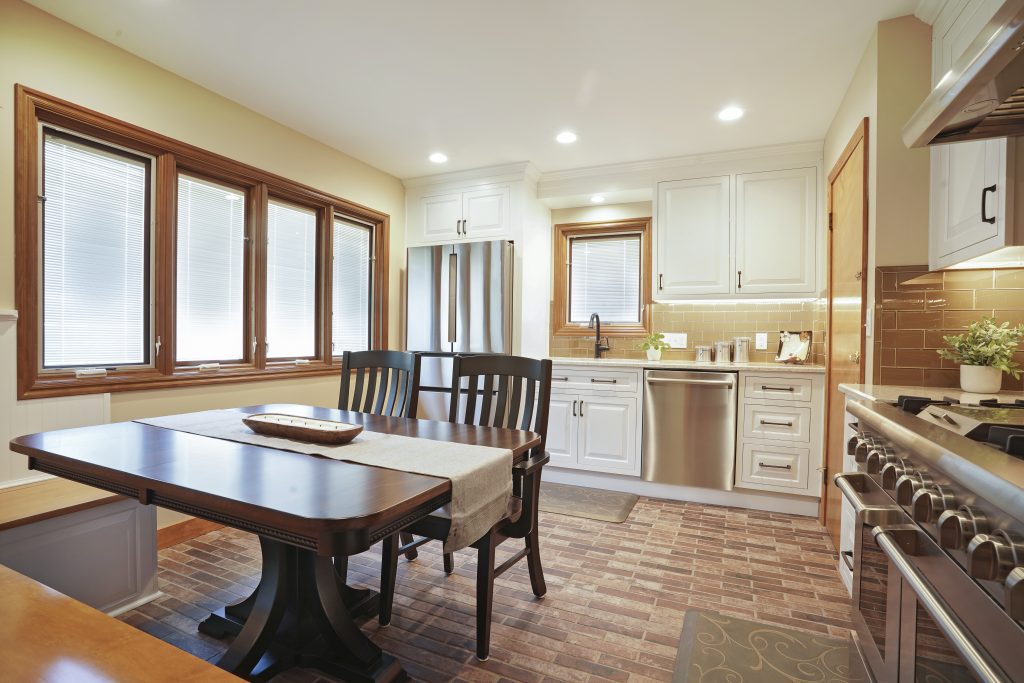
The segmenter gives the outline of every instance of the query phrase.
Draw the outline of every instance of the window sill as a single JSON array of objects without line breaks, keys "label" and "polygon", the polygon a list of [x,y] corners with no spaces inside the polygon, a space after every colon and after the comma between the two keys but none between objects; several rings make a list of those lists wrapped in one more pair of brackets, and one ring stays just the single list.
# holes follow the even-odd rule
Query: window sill
[{"label": "window sill", "polygon": [[[613,338],[618,337],[636,337],[650,335],[650,326],[641,323],[627,325],[617,324],[601,324],[601,336]],[[563,324],[552,329],[552,336],[571,337],[593,337],[596,331],[584,324],[579,325],[573,324]]]},{"label": "window sill", "polygon": [[278,379],[288,379],[325,376],[340,374],[340,364],[333,365],[322,362],[312,362],[307,365],[282,364],[260,369],[250,367],[203,372],[192,369],[177,371],[169,376],[155,371],[133,372],[94,378],[58,377],[39,376],[29,388],[19,388],[18,400],[145,390],[176,387],[181,388],[204,385],[226,384]]}]

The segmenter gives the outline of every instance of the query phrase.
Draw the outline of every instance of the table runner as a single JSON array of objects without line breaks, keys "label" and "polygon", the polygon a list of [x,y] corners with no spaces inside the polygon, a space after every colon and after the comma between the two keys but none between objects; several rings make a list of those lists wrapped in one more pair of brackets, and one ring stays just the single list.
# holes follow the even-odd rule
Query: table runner
[{"label": "table runner", "polygon": [[507,515],[512,491],[511,482],[512,450],[364,431],[348,444],[332,446],[258,435],[241,422],[247,415],[234,410],[210,410],[186,414],[134,420],[142,424],[209,437],[363,464],[449,479],[452,486],[452,501],[445,509],[451,517],[451,530],[444,544],[444,552],[451,552],[468,546],[480,538],[495,524]]}]

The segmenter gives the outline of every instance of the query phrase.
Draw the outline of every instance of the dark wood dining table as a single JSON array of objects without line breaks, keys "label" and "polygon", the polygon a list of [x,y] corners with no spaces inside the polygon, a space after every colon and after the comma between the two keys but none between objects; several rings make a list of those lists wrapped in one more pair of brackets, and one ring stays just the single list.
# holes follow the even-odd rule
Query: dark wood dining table
[{"label": "dark wood dining table", "polygon": [[[400,663],[366,638],[353,619],[376,609],[376,592],[346,585],[347,559],[451,501],[451,485],[447,479],[369,466],[187,433],[134,422],[125,422],[19,436],[10,442],[11,450],[28,456],[30,468],[253,533],[260,537],[263,565],[260,583],[251,597],[213,613],[199,629],[217,637],[236,636],[217,664],[225,670],[255,680],[265,680],[292,666],[312,667],[350,681],[394,681],[407,679]],[[268,404],[234,409],[240,414],[272,412],[360,424],[368,431],[511,450],[513,463],[521,461],[542,439],[532,432],[375,415],[294,404]]]}]

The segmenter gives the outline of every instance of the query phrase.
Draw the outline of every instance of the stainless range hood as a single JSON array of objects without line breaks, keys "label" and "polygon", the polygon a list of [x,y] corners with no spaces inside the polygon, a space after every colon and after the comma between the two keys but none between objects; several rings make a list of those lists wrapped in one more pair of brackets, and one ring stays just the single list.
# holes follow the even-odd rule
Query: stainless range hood
[{"label": "stainless range hood", "polygon": [[993,17],[963,55],[944,76],[904,127],[903,140],[909,148],[960,141],[1024,135],[1024,0],[1008,0]]}]

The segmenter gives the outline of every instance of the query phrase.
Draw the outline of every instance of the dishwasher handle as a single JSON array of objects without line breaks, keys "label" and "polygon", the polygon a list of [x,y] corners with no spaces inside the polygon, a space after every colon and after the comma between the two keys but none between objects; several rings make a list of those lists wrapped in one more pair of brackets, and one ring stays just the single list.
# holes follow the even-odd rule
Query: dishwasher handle
[{"label": "dishwasher handle", "polygon": [[669,379],[649,377],[645,380],[649,383],[666,384],[706,385],[707,386],[726,386],[730,387],[734,386],[733,380],[714,380],[692,379]]}]

